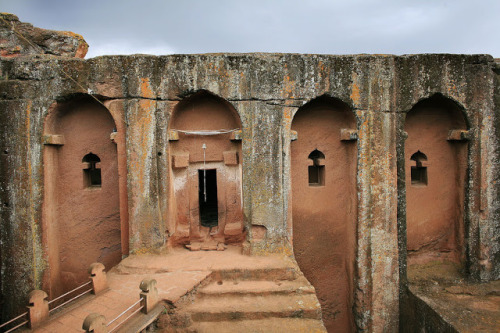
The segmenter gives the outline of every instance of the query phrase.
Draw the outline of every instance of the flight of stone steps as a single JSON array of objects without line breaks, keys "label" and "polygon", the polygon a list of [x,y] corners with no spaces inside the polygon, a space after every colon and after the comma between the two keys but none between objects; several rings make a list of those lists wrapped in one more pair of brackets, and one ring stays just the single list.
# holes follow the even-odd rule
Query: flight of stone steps
[{"label": "flight of stone steps", "polygon": [[327,332],[321,320],[321,308],[314,289],[298,270],[287,268],[277,268],[275,269],[238,270],[217,271],[213,273],[212,282],[198,290],[193,299],[185,304],[179,312],[189,319],[190,325],[181,331],[196,332],[216,332],[220,333],[229,332]]}]

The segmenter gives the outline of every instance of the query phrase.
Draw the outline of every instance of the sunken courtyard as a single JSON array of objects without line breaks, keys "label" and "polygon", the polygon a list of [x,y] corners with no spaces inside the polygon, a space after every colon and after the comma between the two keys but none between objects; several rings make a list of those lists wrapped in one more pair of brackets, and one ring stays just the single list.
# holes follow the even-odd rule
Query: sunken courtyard
[{"label": "sunken courtyard", "polygon": [[[149,314],[138,313],[116,331],[185,332],[498,332],[500,321],[500,61],[488,55],[423,54],[417,55],[325,55],[272,53],[102,56],[84,60],[88,46],[82,37],[74,33],[45,30],[19,21],[15,15],[0,13],[0,324],[78,288],[100,273],[108,277],[106,289],[84,295],[72,305],[42,316],[43,322],[27,321],[36,332],[69,332],[70,316],[80,332],[87,322],[87,332],[108,332],[105,323],[131,305],[140,303]],[[154,304],[135,298],[156,291]]]}]

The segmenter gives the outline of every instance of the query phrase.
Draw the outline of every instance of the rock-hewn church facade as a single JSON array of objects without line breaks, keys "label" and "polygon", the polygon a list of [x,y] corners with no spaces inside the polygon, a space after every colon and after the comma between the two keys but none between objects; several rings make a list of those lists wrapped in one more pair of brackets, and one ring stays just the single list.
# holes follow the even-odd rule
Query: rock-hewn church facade
[{"label": "rock-hewn church facade", "polygon": [[[86,280],[87,265],[98,260],[110,268],[127,255],[168,251],[173,247],[187,247],[193,250],[223,250],[225,245],[236,244],[248,255],[281,253],[293,256],[319,296],[325,326],[365,331],[397,330],[409,304],[407,273],[413,265],[451,263],[469,280],[488,281],[500,278],[499,209],[499,152],[500,70],[491,55],[394,55],[212,54],[156,56],[138,55],[81,59],[82,40],[74,43],[74,54],[59,54],[18,41],[19,51],[5,49],[0,60],[0,152],[1,292],[4,317],[15,314],[31,289],[41,288],[56,296]],[[11,16],[3,15],[4,22],[16,22]],[[3,34],[16,38],[4,26]]]}]

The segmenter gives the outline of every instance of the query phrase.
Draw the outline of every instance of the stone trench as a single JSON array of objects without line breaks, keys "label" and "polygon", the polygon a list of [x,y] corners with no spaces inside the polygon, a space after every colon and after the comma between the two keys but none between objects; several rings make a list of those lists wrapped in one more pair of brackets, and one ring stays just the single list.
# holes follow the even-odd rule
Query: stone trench
[{"label": "stone trench", "polygon": [[313,287],[320,302],[323,322],[328,331],[468,331],[500,327],[498,280],[500,276],[499,156],[500,64],[489,55],[422,54],[414,55],[207,54],[154,56],[145,55],[109,56],[83,59],[88,46],[81,36],[72,33],[44,30],[19,21],[15,15],[2,13],[0,24],[0,210],[1,322],[21,312],[31,289],[44,289],[51,299],[87,280],[86,267],[93,262],[102,262],[110,269],[128,256],[165,255],[186,247],[196,250],[222,250],[236,246],[249,257],[283,255],[293,259]]}]

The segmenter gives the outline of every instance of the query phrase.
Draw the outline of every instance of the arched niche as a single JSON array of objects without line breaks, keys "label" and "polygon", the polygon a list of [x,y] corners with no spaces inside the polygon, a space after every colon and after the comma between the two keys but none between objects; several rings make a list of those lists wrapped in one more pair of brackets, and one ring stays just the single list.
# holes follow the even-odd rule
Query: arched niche
[{"label": "arched niche", "polygon": [[454,267],[461,268],[464,262],[464,210],[467,164],[467,148],[468,126],[461,105],[439,93],[417,103],[406,115],[405,128],[407,135],[405,147],[406,220],[409,279],[412,275],[411,268],[437,261],[452,263]]},{"label": "arched niche", "polygon": [[227,101],[205,90],[201,90],[185,98],[175,106],[169,124],[169,140],[170,170],[169,185],[170,191],[168,229],[170,233],[169,246],[184,245],[194,250],[204,249],[223,250],[223,244],[234,243],[241,243],[245,237],[242,208],[242,188],[241,121],[234,107]]},{"label": "arched niche", "polygon": [[122,238],[117,144],[115,140],[117,136],[117,127],[113,118],[108,109],[92,96],[85,94],[76,94],[65,97],[53,104],[44,122],[44,196],[42,220],[42,231],[48,266],[44,279],[44,290],[54,297],[88,281],[88,268],[91,263],[102,262],[108,270],[119,262],[122,257]]},{"label": "arched niche", "polygon": [[351,135],[345,135],[356,131],[356,119],[350,107],[341,100],[327,96],[322,96],[308,102],[297,111],[292,121],[291,129],[297,133],[297,139],[291,143],[291,158],[293,245],[295,257],[303,273],[315,288],[322,307],[323,322],[329,331],[353,332],[355,329],[353,316],[354,272],[356,245],[357,195],[356,188],[357,146]]}]

